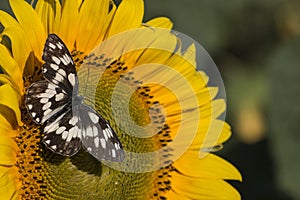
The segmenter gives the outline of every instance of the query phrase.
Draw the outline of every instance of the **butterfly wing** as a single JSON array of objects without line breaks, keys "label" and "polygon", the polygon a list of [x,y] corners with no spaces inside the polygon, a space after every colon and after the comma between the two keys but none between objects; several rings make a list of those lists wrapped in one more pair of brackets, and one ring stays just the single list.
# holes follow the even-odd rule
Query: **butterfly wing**
[{"label": "butterfly wing", "polygon": [[47,39],[45,44],[42,58],[45,62],[43,65],[43,75],[46,80],[40,81],[33,84],[29,87],[27,93],[25,101],[28,110],[32,118],[36,123],[41,124],[47,121],[50,117],[54,116],[69,102],[70,102],[74,91],[75,96],[77,94],[78,84],[75,66],[73,62],[72,58],[67,48],[60,38],[54,34],[50,34]]},{"label": "butterfly wing", "polygon": [[57,85],[69,94],[72,94],[73,90],[77,95],[78,83],[75,65],[69,51],[66,46],[63,42],[58,36],[54,34],[50,34],[47,39],[45,44],[42,58],[45,62],[43,66],[43,75],[45,79],[54,84]]},{"label": "butterfly wing", "polygon": [[50,34],[46,41],[42,57],[45,62],[43,65],[43,75],[46,80],[40,81],[32,84],[28,89],[25,101],[27,109],[33,120],[38,124],[44,124],[44,133],[45,135],[42,141],[50,150],[65,156],[71,156],[78,152],[81,147],[80,134],[78,127],[74,121],[75,119],[72,107],[72,96],[73,94],[77,95],[78,84],[75,66],[71,56],[67,48],[60,38],[54,34]]},{"label": "butterfly wing", "polygon": [[78,121],[79,119],[72,110],[69,105],[61,112],[61,113],[57,118],[53,117],[48,120],[44,128],[44,133],[45,135],[42,141],[49,149],[56,153],[60,154],[64,156],[71,156],[75,154],[80,150],[81,146],[81,141],[80,139],[81,135],[81,131],[78,126]]},{"label": "butterfly wing", "polygon": [[[45,62],[43,66],[43,75],[46,80],[34,83],[28,89],[26,100],[27,109],[35,122],[39,124],[44,124],[44,131],[45,135],[42,140],[46,147],[56,153],[66,156],[71,156],[77,153],[81,147],[81,143],[85,146],[89,153],[99,160],[106,159],[104,160],[120,162],[124,159],[124,153],[121,144],[112,128],[95,110],[81,103],[81,99],[78,95],[78,81],[75,66],[71,56],[67,48],[60,38],[54,34],[50,34],[47,39],[42,57]],[[74,99],[78,104],[73,104]]]},{"label": "butterfly wing", "polygon": [[89,153],[99,160],[106,160],[116,162],[120,162],[124,160],[124,152],[121,144],[116,134],[110,126],[107,121],[104,120],[96,111],[89,107],[83,104],[81,104],[79,108],[80,124],[80,128],[82,132],[82,143],[85,147]]},{"label": "butterfly wing", "polygon": [[43,123],[52,117],[56,117],[59,112],[65,107],[71,98],[71,96],[69,95],[58,86],[51,83],[45,80],[41,81],[35,82],[28,88],[25,100],[25,104],[30,115],[35,123],[39,124]]}]

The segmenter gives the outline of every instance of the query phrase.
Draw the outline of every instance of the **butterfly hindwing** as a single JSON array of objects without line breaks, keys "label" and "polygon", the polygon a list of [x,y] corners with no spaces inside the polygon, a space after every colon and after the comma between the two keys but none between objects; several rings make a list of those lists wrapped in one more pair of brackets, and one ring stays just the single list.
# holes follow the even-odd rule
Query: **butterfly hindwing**
[{"label": "butterfly hindwing", "polygon": [[64,156],[71,156],[75,154],[80,150],[81,146],[81,140],[80,142],[81,135],[81,131],[78,126],[78,117],[74,115],[74,113],[69,105],[64,110],[58,118],[53,117],[49,119],[44,127],[44,132],[45,136],[42,140],[45,145],[54,152],[55,152]]},{"label": "butterfly hindwing", "polygon": [[75,66],[72,58],[67,48],[63,42],[59,37],[54,34],[50,34],[46,41],[42,58],[45,62],[43,66],[43,76],[50,82],[61,87],[65,91],[69,93],[73,92],[73,90],[77,93],[78,83],[77,76]]},{"label": "butterfly hindwing", "polygon": [[117,162],[121,162],[124,158],[124,154],[122,146],[116,134],[110,126],[107,121],[104,120],[96,111],[89,107],[83,104],[81,104],[79,108],[80,118],[82,133],[82,142],[85,147],[89,153],[99,160],[105,160]]},{"label": "butterfly hindwing", "polygon": [[69,102],[71,98],[71,96],[63,91],[60,87],[49,82],[45,80],[44,80],[33,83],[33,84],[28,88],[26,97],[25,102],[28,111],[34,121],[38,124],[44,123],[47,119],[48,120],[50,117],[58,115],[56,114],[65,107],[67,102]]}]

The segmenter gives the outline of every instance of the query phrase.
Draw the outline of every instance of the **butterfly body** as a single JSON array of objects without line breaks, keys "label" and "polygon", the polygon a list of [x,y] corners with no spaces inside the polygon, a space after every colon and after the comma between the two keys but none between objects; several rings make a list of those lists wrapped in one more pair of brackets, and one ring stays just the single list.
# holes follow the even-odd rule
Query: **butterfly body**
[{"label": "butterfly body", "polygon": [[122,146],[116,134],[105,119],[92,108],[83,103],[84,97],[78,95],[78,89],[79,85],[75,66],[72,58],[67,48],[60,38],[54,34],[50,34],[47,39],[44,49],[42,58],[45,62],[43,66],[43,75],[45,79],[34,83],[29,87],[26,96],[25,102],[28,111],[34,122],[43,125],[44,136],[42,141],[48,149],[58,154],[65,156],[72,156],[78,152],[82,146],[92,155],[99,160],[104,160],[120,162],[124,159],[124,154]]}]

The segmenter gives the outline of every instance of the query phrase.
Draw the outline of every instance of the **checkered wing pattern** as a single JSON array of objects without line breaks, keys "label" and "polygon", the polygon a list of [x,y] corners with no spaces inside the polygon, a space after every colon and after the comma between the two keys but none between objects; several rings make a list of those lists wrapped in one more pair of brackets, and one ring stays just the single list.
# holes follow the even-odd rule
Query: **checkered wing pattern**
[{"label": "checkered wing pattern", "polygon": [[42,140],[46,147],[56,153],[66,156],[71,156],[77,153],[83,144],[86,150],[92,155],[99,160],[105,160],[117,162],[121,162],[124,158],[124,152],[121,144],[117,136],[106,120],[101,117],[95,110],[83,104],[83,97],[78,95],[78,80],[74,62],[66,46],[60,38],[54,34],[50,34],[47,39],[42,57],[45,62],[43,66],[43,75],[45,80],[33,83],[28,89],[25,100],[26,107],[30,115],[35,123],[43,125],[43,131],[45,135]]}]

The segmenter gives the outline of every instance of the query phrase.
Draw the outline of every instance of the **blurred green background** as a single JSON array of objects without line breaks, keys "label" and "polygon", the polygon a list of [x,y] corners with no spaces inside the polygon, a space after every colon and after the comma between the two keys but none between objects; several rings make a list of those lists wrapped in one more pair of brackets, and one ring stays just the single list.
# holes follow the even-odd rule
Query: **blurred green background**
[{"label": "blurred green background", "polygon": [[[244,200],[300,200],[300,147],[300,52],[300,0],[229,0],[225,1],[215,0],[145,0],[145,21],[158,16],[167,16],[174,22],[174,29],[188,35],[198,41],[211,55],[219,68],[223,78],[227,94],[228,105],[227,118],[233,129],[233,136],[220,153],[224,157],[234,164],[241,172],[243,176],[243,183],[231,182],[240,192]],[[7,0],[0,0],[0,6],[1,10],[9,10]]]}]

